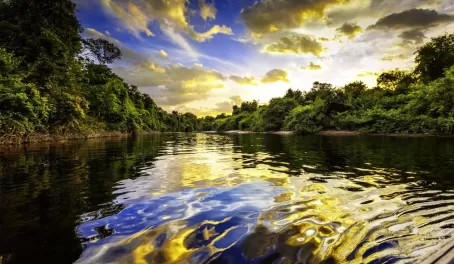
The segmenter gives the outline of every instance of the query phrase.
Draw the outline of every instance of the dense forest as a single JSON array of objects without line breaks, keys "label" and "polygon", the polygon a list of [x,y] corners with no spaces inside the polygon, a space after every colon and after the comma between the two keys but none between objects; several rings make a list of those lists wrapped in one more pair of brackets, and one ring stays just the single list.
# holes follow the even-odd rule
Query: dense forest
[{"label": "dense forest", "polygon": [[329,83],[315,82],[309,91],[303,91],[289,89],[282,98],[274,98],[266,105],[259,105],[257,101],[244,102],[239,106],[234,106],[232,116],[220,115],[216,117],[204,117],[199,120],[199,125],[202,130],[216,130],[220,131],[231,130],[268,131],[288,130],[300,133],[314,133],[324,130],[349,130],[367,133],[413,133],[454,134],[454,34],[447,34],[434,38],[416,51],[415,68],[411,70],[394,70],[383,72],[378,76],[376,87],[368,87],[363,82],[357,81],[348,84],[342,87],[335,87]]},{"label": "dense forest", "polygon": [[106,65],[122,57],[119,49],[107,41],[99,39],[85,39],[81,37],[82,28],[75,14],[75,5],[69,0],[52,0],[34,1],[24,0],[6,1],[0,0],[0,64],[0,134],[3,141],[21,141],[36,133],[64,135],[68,133],[78,133],[86,135],[111,131],[134,133],[146,131],[192,131],[197,129],[197,117],[191,113],[181,114],[175,112],[169,113],[158,107],[149,95],[139,92],[138,88],[127,84]]},{"label": "dense forest", "polygon": [[266,105],[259,105],[256,101],[244,102],[239,106],[235,106],[231,116],[220,115],[216,117],[205,117],[199,120],[199,125],[202,130],[238,130],[267,131],[288,130],[300,133],[314,133],[324,130],[350,130],[368,133],[413,133],[454,134],[454,34],[447,34],[434,38],[416,51],[415,68],[411,70],[394,70],[383,72],[378,76],[376,87],[368,87],[363,82],[357,81],[348,84],[342,87],[335,87],[328,83],[315,82],[309,91],[303,91],[289,89],[282,98],[274,98]]},{"label": "dense forest", "polygon": [[139,133],[147,131],[198,131],[215,130],[219,131],[236,130],[266,131],[291,130],[300,133],[313,133],[323,130],[353,130],[371,133],[421,133],[454,134],[454,34],[447,34],[433,39],[416,51],[415,69],[407,71],[394,69],[378,76],[376,87],[367,87],[363,82],[353,82],[342,87],[335,87],[329,83],[315,82],[311,90],[305,92],[289,89],[282,98],[274,98],[266,105],[259,105],[257,101],[247,102],[233,107],[231,115],[198,118],[192,113],[167,112],[157,106],[149,95],[141,93],[137,87],[126,83],[107,66],[122,56],[120,50],[108,41],[100,39],[86,39],[81,36],[82,28],[75,14],[75,5],[69,0],[50,0],[36,1],[22,0],[8,1],[0,0],[0,81],[0,142],[21,142],[36,134],[61,135],[72,133],[87,135],[112,131],[127,133]]}]

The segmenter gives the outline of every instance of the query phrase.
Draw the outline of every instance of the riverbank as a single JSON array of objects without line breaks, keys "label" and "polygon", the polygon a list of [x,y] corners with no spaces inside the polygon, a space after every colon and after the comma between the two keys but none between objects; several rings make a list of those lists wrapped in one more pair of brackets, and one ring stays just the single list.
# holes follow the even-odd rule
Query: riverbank
[{"label": "riverbank", "polygon": [[[28,144],[48,142],[64,142],[76,140],[83,140],[101,138],[115,138],[128,137],[134,134],[130,133],[127,133],[119,131],[98,131],[96,132],[85,133],[79,132],[74,132],[51,134],[37,133],[33,133],[23,137],[12,135],[6,135],[0,136],[0,145],[13,145]],[[160,133],[155,131],[144,131],[139,134],[145,134]]]},{"label": "riverbank", "polygon": [[[11,135],[12,136],[6,135],[0,136],[0,145],[13,145],[28,144],[48,142],[65,142],[75,140],[83,140],[101,138],[113,138],[128,137],[133,135],[132,133],[128,133],[117,131],[101,131],[89,133],[73,132],[59,134],[53,134],[35,133],[22,137]],[[379,136],[402,137],[427,137],[431,136],[442,137],[454,137],[449,135],[440,135],[424,133],[362,133],[358,131],[338,130],[327,130],[316,133],[314,135],[323,136]],[[196,133],[215,134],[265,134],[288,135],[294,135],[298,133],[291,131],[279,131],[261,132],[232,130],[230,131],[201,131]],[[176,133],[174,132],[144,131],[137,135],[142,135],[158,133]]]},{"label": "riverbank", "polygon": [[358,131],[338,130],[328,130],[326,131],[321,131],[317,133],[316,134],[316,135],[325,136],[382,136],[403,137],[419,137],[436,136],[440,136],[438,135],[426,133],[363,133]]},{"label": "riverbank", "polygon": [[[363,133],[358,131],[340,130],[324,130],[326,131],[321,131],[314,134],[320,136],[382,136],[405,137],[425,137],[430,136],[451,137],[448,135],[438,135],[426,133]],[[298,134],[293,131],[280,131],[260,132],[248,131],[234,130],[229,131],[204,131],[201,133],[206,133],[208,134],[213,133],[236,134],[268,134],[289,135]]]}]

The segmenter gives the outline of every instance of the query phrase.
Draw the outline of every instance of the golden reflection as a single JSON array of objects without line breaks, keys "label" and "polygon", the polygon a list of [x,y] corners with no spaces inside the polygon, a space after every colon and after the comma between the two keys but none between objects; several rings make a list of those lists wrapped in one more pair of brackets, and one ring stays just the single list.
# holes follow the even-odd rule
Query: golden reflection
[{"label": "golden reflection", "polygon": [[[225,223],[231,219],[227,218],[221,221],[205,221],[196,225],[197,226],[187,227],[185,221],[177,221],[156,228],[151,230],[145,230],[122,240],[110,246],[112,252],[124,252],[117,257],[117,263],[177,263],[184,262],[189,259],[193,253],[202,250],[207,252],[211,255],[228,248],[233,245],[222,248],[215,247],[216,242],[225,237],[228,233],[237,227],[233,226],[219,233],[215,230],[218,225]],[[103,262],[101,258],[91,258],[85,263],[99,263]],[[168,238],[162,242],[163,236]],[[128,249],[133,249],[130,255]],[[204,245],[205,240],[210,242]]]},{"label": "golden reflection", "polygon": [[[423,248],[436,242],[421,242],[421,238],[430,237],[432,229],[424,226],[430,219],[435,217],[417,203],[408,206],[403,199],[409,188],[407,183],[393,183],[397,172],[389,169],[379,168],[352,168],[353,171],[335,172],[324,174],[302,172],[294,177],[288,176],[289,168],[282,165],[274,166],[269,162],[270,156],[264,153],[247,156],[229,150],[210,152],[204,148],[197,148],[191,153],[180,154],[179,159],[160,160],[150,174],[162,174],[159,169],[169,165],[173,167],[152,191],[155,195],[178,191],[184,189],[209,188],[224,194],[236,189],[227,199],[239,199],[226,205],[222,203],[222,198],[211,202],[208,209],[219,206],[219,213],[231,212],[232,216],[219,221],[192,222],[180,220],[171,221],[171,216],[164,215],[161,219],[169,221],[149,230],[141,231],[130,237],[126,237],[110,246],[114,252],[125,252],[119,262],[146,263],[177,263],[187,261],[202,263],[215,254],[220,254],[235,246],[239,246],[246,260],[255,260],[259,258],[278,260],[282,263],[365,263],[395,254],[409,256],[416,253],[401,250],[404,248]],[[243,224],[244,219],[232,221],[234,213],[252,196],[252,205],[260,203],[264,204],[251,223]],[[196,199],[184,201],[186,207],[184,216],[187,220],[192,214],[203,213],[205,209],[196,209],[204,200],[212,198],[212,192],[203,190],[193,195]],[[231,188],[242,184],[251,183],[255,185],[265,182],[263,189]],[[242,228],[246,228],[238,234],[219,244],[215,244]],[[316,166],[306,165],[311,171],[316,171]]]},{"label": "golden reflection", "polygon": [[279,195],[275,197],[274,196],[274,201],[278,203],[280,203],[290,201],[293,199],[294,195],[293,193],[283,193]]}]

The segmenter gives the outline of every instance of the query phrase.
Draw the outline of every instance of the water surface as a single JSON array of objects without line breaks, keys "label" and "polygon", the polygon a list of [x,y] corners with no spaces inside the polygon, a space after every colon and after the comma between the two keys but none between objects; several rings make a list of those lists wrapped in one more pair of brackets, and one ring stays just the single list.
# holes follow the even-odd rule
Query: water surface
[{"label": "water surface", "polygon": [[360,136],[336,137],[250,134],[246,135],[186,134],[155,134],[132,139],[94,140],[62,144],[0,149],[0,263],[256,263],[412,263],[428,254],[449,239],[454,228],[454,140],[442,138],[364,137]]}]

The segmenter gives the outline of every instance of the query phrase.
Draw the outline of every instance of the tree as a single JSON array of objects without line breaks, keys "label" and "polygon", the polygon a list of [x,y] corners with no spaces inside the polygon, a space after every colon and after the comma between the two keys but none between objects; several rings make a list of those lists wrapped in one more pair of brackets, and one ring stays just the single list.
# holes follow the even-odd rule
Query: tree
[{"label": "tree", "polygon": [[121,53],[120,49],[113,44],[108,41],[104,39],[95,39],[89,38],[91,39],[84,39],[83,42],[84,48],[90,52],[97,60],[101,64],[110,64],[117,59],[121,59]]},{"label": "tree", "polygon": [[268,131],[272,131],[279,130],[283,127],[284,123],[284,118],[298,105],[295,99],[289,98],[272,98],[267,108],[263,112],[263,126],[262,130]]},{"label": "tree", "polygon": [[304,92],[304,103],[314,102],[317,97],[321,97],[324,98],[329,96],[334,92],[334,88],[332,84],[326,83],[314,82],[312,87],[310,91],[306,92]]},{"label": "tree", "polygon": [[435,80],[444,76],[445,70],[449,68],[454,65],[454,34],[445,34],[445,35],[434,38],[423,46],[418,49],[416,53],[417,55],[415,61],[417,65],[415,71],[416,73],[420,74],[422,80],[426,83]]},{"label": "tree", "polygon": [[343,91],[344,89],[345,94],[346,94],[352,97],[357,97],[367,90],[367,86],[364,82],[360,81],[355,81],[344,86]]},{"label": "tree", "polygon": [[42,128],[47,120],[49,110],[46,98],[42,97],[40,93],[34,84],[28,84],[23,82],[24,75],[17,71],[21,61],[8,52],[4,49],[0,47],[0,136],[6,135],[21,136],[33,132],[37,129]]},{"label": "tree", "polygon": [[303,99],[303,95],[302,91],[298,90],[294,90],[290,88],[291,89],[288,89],[284,97],[287,98],[295,99],[298,102],[302,102],[304,98]]},{"label": "tree", "polygon": [[254,100],[250,102],[243,102],[241,103],[240,112],[243,112],[252,113],[256,111],[258,107],[258,102],[255,100]]},{"label": "tree", "polygon": [[13,52],[15,56],[22,58],[21,68],[29,73],[25,80],[28,82],[37,84],[38,88],[42,89],[49,84],[50,81],[58,83],[66,83],[71,74],[69,73],[73,68],[68,66],[73,64],[75,59],[79,54],[81,50],[81,39],[79,34],[81,31],[81,26],[75,14],[75,4],[70,0],[42,0],[38,1],[22,0],[15,0],[13,1],[0,1],[0,46],[4,47],[8,52]]},{"label": "tree", "polygon": [[399,93],[404,93],[408,91],[411,84],[417,83],[417,78],[412,72],[401,70],[395,69],[397,70],[393,70],[381,73],[377,79],[377,86],[384,90],[388,90],[395,91]]},{"label": "tree", "polygon": [[237,105],[233,105],[232,108],[232,115],[236,115],[241,113],[241,110],[239,106]]}]

